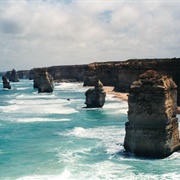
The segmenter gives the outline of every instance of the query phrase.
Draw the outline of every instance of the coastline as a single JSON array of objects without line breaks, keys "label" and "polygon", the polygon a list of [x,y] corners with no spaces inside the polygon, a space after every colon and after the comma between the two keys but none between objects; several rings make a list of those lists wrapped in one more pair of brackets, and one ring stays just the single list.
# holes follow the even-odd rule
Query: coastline
[{"label": "coastline", "polygon": [[[104,88],[103,86],[104,90],[107,94],[111,94],[115,96],[112,97],[117,98],[118,98],[124,101],[128,101],[128,93],[124,93],[118,92],[113,91],[114,87],[110,86],[104,86]],[[178,106],[177,109],[177,114],[180,114],[180,106]]]},{"label": "coastline", "polygon": [[115,95],[113,97],[121,99],[121,100],[128,101],[128,93],[124,93],[118,92],[113,91],[114,87],[112,86],[103,86],[104,90],[107,94],[110,94]]}]

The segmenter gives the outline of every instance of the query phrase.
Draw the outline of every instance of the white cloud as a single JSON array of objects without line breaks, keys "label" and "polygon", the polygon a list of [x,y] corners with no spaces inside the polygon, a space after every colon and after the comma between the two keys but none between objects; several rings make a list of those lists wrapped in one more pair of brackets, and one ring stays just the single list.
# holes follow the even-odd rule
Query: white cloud
[{"label": "white cloud", "polygon": [[1,59],[0,57],[1,70],[8,70],[13,68],[18,69],[28,69],[37,67],[66,64],[78,64],[89,63],[93,61],[124,60],[131,58],[172,57],[179,57],[180,53],[179,51],[180,37],[179,33],[180,29],[180,2],[152,1],[112,1],[108,0],[88,1],[63,1],[47,0],[49,1],[38,0],[20,1],[3,1],[0,5],[0,49]]}]

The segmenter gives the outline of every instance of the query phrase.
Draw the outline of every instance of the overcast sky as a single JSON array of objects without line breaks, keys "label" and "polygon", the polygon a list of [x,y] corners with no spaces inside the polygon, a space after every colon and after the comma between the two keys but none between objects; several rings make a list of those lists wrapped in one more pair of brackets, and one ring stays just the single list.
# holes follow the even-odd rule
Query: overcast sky
[{"label": "overcast sky", "polygon": [[163,58],[180,57],[180,1],[166,0],[114,0],[35,0],[0,0],[0,71],[10,70],[14,68],[18,70],[57,65],[80,64],[84,64],[97,61],[102,61],[125,60],[135,58]]}]

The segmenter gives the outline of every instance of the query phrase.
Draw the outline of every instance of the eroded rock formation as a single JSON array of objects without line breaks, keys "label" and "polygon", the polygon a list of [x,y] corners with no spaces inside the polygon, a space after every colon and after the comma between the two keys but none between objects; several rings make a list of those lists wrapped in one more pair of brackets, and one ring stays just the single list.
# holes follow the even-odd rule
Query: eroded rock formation
[{"label": "eroded rock formation", "polygon": [[2,76],[3,84],[3,88],[11,89],[11,86],[8,80],[5,76]]},{"label": "eroded rock formation", "polygon": [[154,158],[163,158],[169,155],[180,148],[180,143],[178,127],[178,121],[176,117],[177,105],[177,87],[172,78],[165,75],[161,75],[155,71],[150,70],[145,73],[139,76],[137,80],[133,82],[130,88],[128,103],[129,107],[128,116],[129,121],[126,124],[126,134],[124,144],[124,146],[127,152],[131,152],[139,156],[149,157]]},{"label": "eroded rock formation", "polygon": [[53,92],[54,85],[53,84],[53,80],[52,76],[48,73],[46,69],[42,68],[38,68],[34,73],[34,88],[38,88],[38,92],[40,93],[49,92],[47,93],[52,92]]},{"label": "eroded rock formation", "polygon": [[87,105],[87,108],[98,108],[103,106],[105,102],[106,93],[104,92],[103,85],[100,80],[98,80],[94,88],[89,89],[85,92],[86,100],[85,104]]},{"label": "eroded rock formation", "polygon": [[5,76],[10,80],[8,81],[15,82],[19,82],[19,77],[17,71],[13,69],[12,71],[8,71]]}]

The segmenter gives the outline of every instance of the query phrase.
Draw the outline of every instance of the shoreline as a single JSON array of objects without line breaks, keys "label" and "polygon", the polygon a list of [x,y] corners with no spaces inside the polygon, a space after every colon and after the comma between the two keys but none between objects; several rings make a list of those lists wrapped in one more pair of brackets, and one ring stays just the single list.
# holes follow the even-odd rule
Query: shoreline
[{"label": "shoreline", "polygon": [[[104,90],[107,94],[111,94],[115,96],[112,97],[117,98],[118,98],[124,101],[128,101],[128,93],[117,92],[113,91],[114,87],[112,86],[104,86],[104,88],[103,86]],[[180,114],[180,106],[178,106],[177,109],[177,114]]]},{"label": "shoreline", "polygon": [[124,93],[118,92],[113,91],[114,87],[112,86],[103,86],[104,90],[107,94],[111,94],[115,96],[112,97],[117,98],[118,98],[124,101],[128,101],[128,93]]}]

